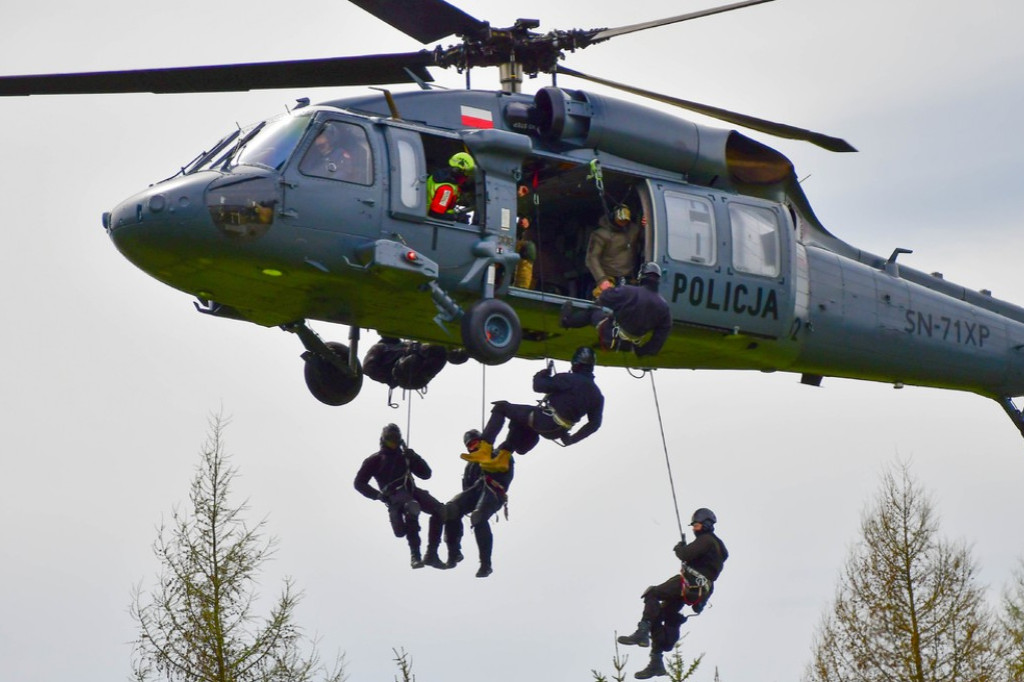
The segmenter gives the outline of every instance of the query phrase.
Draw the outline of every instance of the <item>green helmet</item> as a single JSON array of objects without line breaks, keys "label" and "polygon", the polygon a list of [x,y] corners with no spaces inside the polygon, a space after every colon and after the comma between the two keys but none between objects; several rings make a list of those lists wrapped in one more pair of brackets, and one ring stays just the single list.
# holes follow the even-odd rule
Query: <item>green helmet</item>
[{"label": "green helmet", "polygon": [[458,152],[451,156],[448,163],[450,167],[465,174],[471,173],[475,168],[475,163],[471,155],[465,152]]}]

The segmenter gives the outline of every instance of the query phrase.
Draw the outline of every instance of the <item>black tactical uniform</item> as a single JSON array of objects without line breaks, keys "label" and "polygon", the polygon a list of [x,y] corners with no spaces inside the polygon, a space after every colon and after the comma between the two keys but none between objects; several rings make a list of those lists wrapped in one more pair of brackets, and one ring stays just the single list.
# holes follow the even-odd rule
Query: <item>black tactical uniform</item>
[{"label": "black tactical uniform", "polygon": [[601,347],[606,350],[632,351],[639,357],[655,355],[661,350],[671,331],[672,321],[669,305],[658,292],[660,280],[660,267],[653,263],[648,263],[640,270],[641,284],[636,286],[624,284],[607,289],[601,293],[596,302],[600,308],[573,310],[570,302],[563,307],[562,326],[572,328],[593,325],[597,328]]},{"label": "black tactical uniform", "polygon": [[648,587],[642,595],[644,606],[642,618],[635,633],[617,638],[621,644],[652,646],[651,661],[648,667],[635,675],[639,680],[665,674],[662,658],[663,652],[671,651],[680,637],[680,627],[687,619],[680,612],[685,605],[689,605],[698,613],[703,609],[714,588],[714,582],[720,574],[728,554],[725,544],[714,534],[715,515],[709,509],[701,508],[694,512],[691,525],[700,524],[700,530],[695,529],[695,540],[690,543],[682,541],[674,547],[674,552],[683,564],[681,573],[673,576],[661,584]]},{"label": "black tactical uniform", "polygon": [[[461,543],[463,532],[462,517],[468,515],[478,548],[480,564],[476,577],[486,577],[493,572],[492,565],[493,536],[489,522],[490,517],[507,504],[508,490],[513,479],[515,463],[510,454],[503,460],[508,463],[501,466],[504,470],[484,471],[479,462],[469,462],[464,469],[461,492],[450,500],[445,507],[445,540],[448,551],[448,567],[453,567],[462,560]],[[480,431],[472,430],[465,434],[464,442],[469,450],[474,450],[481,436]],[[512,443],[505,441],[499,450],[516,451]]]},{"label": "black tactical uniform", "polygon": [[[406,537],[410,548],[412,568],[419,568],[425,565],[420,553],[419,516],[421,510],[429,514],[427,560],[436,559],[441,537],[443,505],[426,491],[416,487],[413,477],[429,479],[432,474],[430,467],[423,458],[411,449],[405,447],[400,431],[396,425],[388,424],[382,432],[380,450],[364,460],[355,478],[354,488],[368,499],[384,501],[388,509],[391,526],[396,537]],[[371,478],[377,483],[377,489],[370,485]]]},{"label": "black tactical uniform", "polygon": [[[596,431],[602,423],[604,399],[594,380],[593,370],[595,359],[593,351],[588,347],[580,347],[573,356],[571,372],[551,375],[551,369],[544,369],[534,374],[533,390],[547,395],[541,405],[513,404],[503,400],[493,403],[491,414],[483,432],[483,446],[489,458],[491,449],[507,418],[510,423],[507,440],[517,444],[516,452],[524,454],[536,446],[541,436],[550,439],[559,439],[565,446],[579,442]],[[569,432],[585,415],[588,422],[575,433]]]},{"label": "black tactical uniform", "polygon": [[443,369],[447,362],[447,350],[441,346],[401,340],[393,337],[384,337],[370,348],[365,355],[362,365],[364,375],[376,381],[387,384],[391,388],[398,387],[409,390],[418,390],[423,388]]}]

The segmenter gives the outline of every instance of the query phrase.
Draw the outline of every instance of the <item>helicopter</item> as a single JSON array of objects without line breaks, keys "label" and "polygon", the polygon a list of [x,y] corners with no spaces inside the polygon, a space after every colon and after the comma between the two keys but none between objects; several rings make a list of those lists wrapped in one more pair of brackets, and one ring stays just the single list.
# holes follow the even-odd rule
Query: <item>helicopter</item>
[{"label": "helicopter", "polygon": [[[794,372],[804,384],[819,385],[826,376],[969,391],[997,400],[1023,435],[1024,419],[1011,399],[1024,394],[1024,309],[897,263],[905,248],[885,257],[866,253],[832,235],[817,219],[785,155],[734,130],[711,128],[628,101],[557,85],[558,75],[586,79],[764,133],[804,141],[838,152],[854,151],[844,140],[584,75],[560,64],[568,53],[626,34],[771,1],[754,0],[620,28],[537,32],[539,21],[522,18],[509,28],[495,28],[442,0],[351,2],[425,45],[457,35],[459,44],[412,52],[290,62],[0,78],[0,93],[5,96],[118,92],[200,92],[262,88],[414,84],[420,89],[396,94],[384,90],[313,104],[304,101],[287,113],[227,134],[174,175],[119,203],[102,219],[110,237],[123,256],[155,278],[196,298],[199,313],[292,331],[302,343],[306,383],[319,401],[340,406],[357,397],[363,380],[358,351],[360,329],[459,349],[483,364],[498,365],[514,357],[567,359],[578,345],[592,344],[592,331],[560,329],[557,316],[563,304],[588,307],[591,285],[583,261],[588,232],[613,205],[627,205],[647,218],[640,261],[658,262],[662,269],[661,293],[671,304],[675,328],[662,352],[651,358],[600,352],[599,364],[651,368],[736,369]],[[425,180],[455,153],[465,151],[475,160],[471,200],[458,215],[430,215]],[[355,137],[366,155],[362,172],[346,179],[311,172],[302,162],[315,150],[317,137],[331,129]],[[432,90],[429,68],[453,68],[467,74],[482,67],[499,67],[502,90]],[[533,286],[515,286],[517,216],[531,216],[539,254]],[[349,325],[349,344],[321,341],[309,320]],[[524,95],[523,75],[552,74],[552,85]],[[517,189],[526,184],[537,203],[524,205]]]}]

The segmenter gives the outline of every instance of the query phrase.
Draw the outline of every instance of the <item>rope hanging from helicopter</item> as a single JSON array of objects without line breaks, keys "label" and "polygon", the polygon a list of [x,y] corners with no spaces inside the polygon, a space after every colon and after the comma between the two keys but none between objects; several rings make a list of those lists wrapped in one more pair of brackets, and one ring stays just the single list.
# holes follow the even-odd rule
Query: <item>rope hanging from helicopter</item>
[{"label": "rope hanging from helicopter", "polygon": [[646,371],[650,374],[652,392],[653,394],[662,442],[667,474],[669,480],[674,508],[680,538],[684,540],[684,533],[679,510],[679,505],[673,476],[664,427],[657,390],[654,377],[654,371]]}]

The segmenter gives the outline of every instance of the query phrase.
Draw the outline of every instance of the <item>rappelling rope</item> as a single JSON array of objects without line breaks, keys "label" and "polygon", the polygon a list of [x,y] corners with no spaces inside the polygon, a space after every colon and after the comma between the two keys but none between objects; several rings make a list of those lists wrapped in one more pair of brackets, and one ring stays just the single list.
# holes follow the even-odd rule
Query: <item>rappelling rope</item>
[{"label": "rappelling rope", "polygon": [[679,506],[671,466],[663,423],[657,391],[654,378],[654,371],[649,371],[652,388],[662,441],[668,475],[677,522],[678,527],[681,539],[685,539],[679,511]]},{"label": "rappelling rope", "polygon": [[481,366],[481,416],[480,423],[482,428],[485,422],[486,388],[486,365],[480,362]]},{"label": "rappelling rope", "polygon": [[406,398],[407,406],[407,414],[406,437],[407,443],[411,443],[411,403],[412,405],[411,395]]}]

